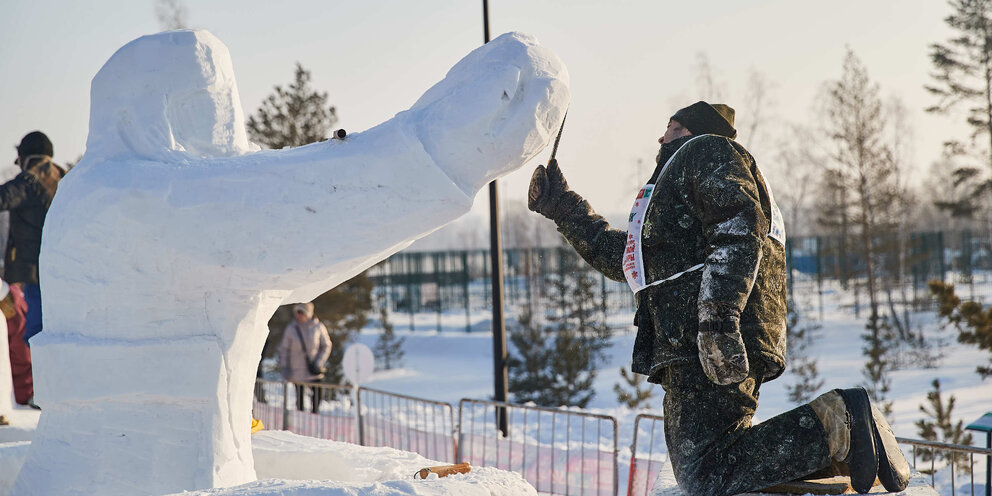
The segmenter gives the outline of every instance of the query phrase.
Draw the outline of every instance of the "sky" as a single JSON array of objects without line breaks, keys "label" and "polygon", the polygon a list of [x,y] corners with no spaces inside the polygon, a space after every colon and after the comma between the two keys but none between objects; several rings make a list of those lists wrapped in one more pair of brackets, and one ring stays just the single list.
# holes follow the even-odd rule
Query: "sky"
[{"label": "sky", "polygon": [[[823,117],[813,110],[824,82],[839,79],[847,48],[854,50],[885,97],[898,96],[909,110],[914,165],[921,172],[939,157],[941,142],[964,133],[963,118],[928,115],[922,110],[935,102],[922,87],[929,82],[928,44],[945,41],[952,33],[942,20],[951,10],[942,0],[839,0],[823,2],[789,0],[678,2],[663,0],[493,0],[488,3],[491,36],[518,30],[535,36],[562,59],[570,73],[572,101],[557,157],[569,184],[600,211],[625,211],[650,169],[668,119],[676,110],[700,99],[720,100],[738,108],[738,129],[744,129],[749,118],[744,110],[747,80],[755,71],[771,84],[761,132],[737,139],[748,146],[773,184],[782,167],[776,163],[776,143],[789,138],[783,131],[786,123],[814,124]],[[178,0],[186,9],[188,26],[210,30],[230,48],[245,115],[253,113],[275,85],[289,84],[296,61],[312,72],[314,88],[327,92],[340,117],[339,126],[352,133],[367,129],[408,108],[458,60],[483,42],[482,2],[463,0],[270,1]],[[26,132],[40,128],[53,139],[57,163],[74,160],[84,152],[88,125],[90,81],[105,61],[127,41],[160,30],[153,0],[128,1],[12,0],[0,8],[0,74],[5,75],[0,94],[0,141],[15,145]],[[521,201],[534,165],[547,161],[551,148],[502,182],[503,201]],[[720,91],[714,95],[697,83],[701,59],[706,61]],[[487,212],[486,194],[478,197],[474,214]],[[15,159],[12,147],[0,163]]]}]

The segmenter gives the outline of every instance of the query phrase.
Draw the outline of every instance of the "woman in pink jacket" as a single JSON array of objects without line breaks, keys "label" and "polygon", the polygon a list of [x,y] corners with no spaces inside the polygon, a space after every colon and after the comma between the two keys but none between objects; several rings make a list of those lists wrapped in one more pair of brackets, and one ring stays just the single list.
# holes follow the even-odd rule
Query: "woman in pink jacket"
[{"label": "woman in pink jacket", "polygon": [[[284,331],[279,350],[279,361],[282,375],[286,381],[295,383],[297,410],[304,410],[304,397],[305,387],[302,383],[315,383],[323,380],[327,361],[330,356],[332,345],[327,329],[314,314],[314,304],[309,302],[297,304],[294,308],[294,319]],[[320,388],[311,385],[313,395],[312,411],[317,414],[320,402]]]}]

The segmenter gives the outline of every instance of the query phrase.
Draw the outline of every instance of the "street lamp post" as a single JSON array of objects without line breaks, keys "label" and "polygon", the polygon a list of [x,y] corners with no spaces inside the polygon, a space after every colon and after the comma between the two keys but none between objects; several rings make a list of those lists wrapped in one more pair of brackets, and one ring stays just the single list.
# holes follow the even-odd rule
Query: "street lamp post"
[{"label": "street lamp post", "polygon": [[[500,230],[498,185],[496,179],[489,184],[490,215],[490,242],[492,289],[492,322],[494,369],[494,400],[498,402],[506,402],[508,393],[507,382],[507,353],[504,318],[503,314],[504,290],[502,273],[503,259]],[[508,432],[506,409],[500,406],[496,408],[496,422],[501,433],[506,436]],[[488,9],[488,0],[483,0],[484,43],[488,43],[490,39]]]}]

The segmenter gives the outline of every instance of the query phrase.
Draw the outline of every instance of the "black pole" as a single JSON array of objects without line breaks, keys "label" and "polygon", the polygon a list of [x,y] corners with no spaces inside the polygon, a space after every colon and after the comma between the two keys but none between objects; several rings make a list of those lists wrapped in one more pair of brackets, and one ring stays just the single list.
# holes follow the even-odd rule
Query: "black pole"
[{"label": "black pole", "polygon": [[[494,400],[498,402],[506,402],[508,394],[507,383],[507,353],[504,318],[503,314],[504,290],[502,274],[503,258],[500,231],[499,208],[497,180],[493,180],[489,185],[490,201],[490,243],[492,286],[492,323],[495,388]],[[507,436],[508,430],[505,408],[499,406],[496,410],[496,419],[498,427],[503,436]],[[490,39],[488,9],[488,0],[483,0],[484,43],[488,43]]]},{"label": "black pole", "polygon": [[489,23],[488,14],[488,4],[487,0],[483,0],[484,36],[484,44],[490,41]]}]

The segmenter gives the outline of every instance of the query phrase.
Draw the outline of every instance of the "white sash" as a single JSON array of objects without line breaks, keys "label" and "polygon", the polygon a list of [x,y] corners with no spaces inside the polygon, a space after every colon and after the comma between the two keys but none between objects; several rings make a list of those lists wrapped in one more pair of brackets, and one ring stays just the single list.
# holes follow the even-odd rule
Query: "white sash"
[{"label": "white sash", "polygon": [[[622,267],[627,281],[632,291],[636,293],[645,288],[673,280],[691,272],[702,269],[704,264],[700,263],[663,279],[648,283],[645,278],[642,251],[642,231],[646,213],[655,193],[655,183],[647,183],[639,192],[631,210],[627,232],[628,236],[622,262]],[[770,186],[766,182],[766,187],[770,200],[772,218],[768,236],[785,245],[785,233],[783,217],[773,197]],[[694,140],[705,135],[699,135],[685,142],[666,162],[657,177],[657,181],[662,178],[668,166],[679,152],[687,145]]]},{"label": "white sash", "polygon": [[786,233],[784,225],[784,219],[781,212],[774,199],[771,187],[767,182],[765,184],[769,198],[771,209],[771,224],[768,236],[769,237],[781,243],[784,247],[786,244]]},{"label": "white sash", "polygon": [[[647,283],[644,274],[642,251],[642,233],[643,223],[655,189],[655,184],[649,182],[640,191],[632,207],[627,231],[628,235],[622,263],[623,270],[628,283],[634,294],[647,287],[678,278],[686,273],[703,268],[703,264],[699,264],[684,271],[658,281]],[[706,135],[700,135],[692,138],[679,147],[666,162],[657,176],[658,180],[662,178],[667,168],[678,153],[687,145],[696,139]]]}]

